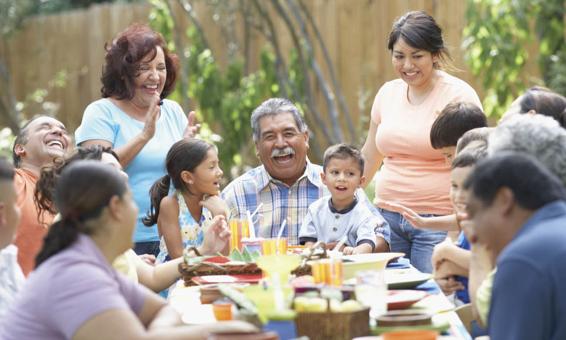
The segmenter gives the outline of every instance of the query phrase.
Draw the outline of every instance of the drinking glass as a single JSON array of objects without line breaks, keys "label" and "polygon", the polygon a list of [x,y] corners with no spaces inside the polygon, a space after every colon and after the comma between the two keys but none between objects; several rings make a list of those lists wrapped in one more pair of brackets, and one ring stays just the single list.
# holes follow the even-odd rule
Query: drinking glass
[{"label": "drinking glass", "polygon": [[387,293],[387,285],[385,281],[384,270],[372,270],[370,271],[364,271],[358,272],[356,276],[357,282],[355,288],[356,299],[365,306],[370,307],[370,318],[376,318],[387,312],[387,303],[386,299]]},{"label": "drinking glass", "polygon": [[242,238],[249,237],[249,223],[247,219],[231,219],[229,222],[229,226],[231,234],[230,241],[230,253],[235,249],[242,250],[242,246],[241,241]]}]

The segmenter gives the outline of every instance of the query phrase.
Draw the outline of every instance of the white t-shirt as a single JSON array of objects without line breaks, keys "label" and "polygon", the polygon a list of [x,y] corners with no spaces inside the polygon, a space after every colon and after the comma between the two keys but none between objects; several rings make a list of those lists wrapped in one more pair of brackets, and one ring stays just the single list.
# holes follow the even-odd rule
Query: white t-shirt
[{"label": "white t-shirt", "polygon": [[0,319],[3,318],[9,305],[13,302],[15,296],[19,291],[25,280],[25,278],[21,269],[17,262],[17,254],[18,250],[15,245],[10,245],[5,248],[0,250]]}]

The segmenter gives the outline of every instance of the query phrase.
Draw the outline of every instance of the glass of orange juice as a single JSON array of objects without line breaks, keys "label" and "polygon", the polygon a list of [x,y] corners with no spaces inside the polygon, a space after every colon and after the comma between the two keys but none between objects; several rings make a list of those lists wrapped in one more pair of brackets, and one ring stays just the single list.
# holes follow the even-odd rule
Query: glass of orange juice
[{"label": "glass of orange juice", "polygon": [[315,283],[321,283],[334,286],[338,286],[342,285],[343,279],[343,272],[342,263],[341,259],[322,259],[311,263],[312,272]]},{"label": "glass of orange juice", "polygon": [[242,246],[241,241],[242,238],[249,237],[249,223],[247,219],[231,219],[229,222],[229,226],[231,234],[230,239],[230,253],[235,249],[242,250]]},{"label": "glass of orange juice", "polygon": [[263,239],[261,243],[262,255],[273,255],[280,254],[282,255],[287,254],[288,243],[286,238],[270,238],[266,239]]}]

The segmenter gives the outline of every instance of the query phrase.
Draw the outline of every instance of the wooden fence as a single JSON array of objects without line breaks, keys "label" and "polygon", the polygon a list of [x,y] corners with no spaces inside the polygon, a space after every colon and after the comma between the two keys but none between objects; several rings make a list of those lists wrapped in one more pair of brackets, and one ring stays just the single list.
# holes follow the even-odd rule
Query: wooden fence
[{"label": "wooden fence", "polygon": [[[22,30],[15,34],[0,51],[8,62],[8,67],[12,74],[14,91],[18,100],[22,100],[35,89],[48,87],[57,72],[64,70],[68,75],[66,87],[52,88],[47,99],[60,104],[58,116],[72,132],[80,122],[84,108],[90,102],[100,97],[100,80],[105,44],[117,33],[133,22],[146,22],[151,8],[148,4],[109,4],[92,6],[88,9],[32,18],[26,21]],[[462,70],[457,76],[467,81],[481,93],[478,81],[468,72],[463,60],[464,51],[460,49],[465,18],[466,0],[306,0],[308,5],[321,32],[335,66],[337,75],[351,112],[358,127],[363,128],[368,122],[359,118],[368,116],[373,97],[382,83],[395,77],[386,46],[387,35],[395,18],[410,10],[423,9],[435,17],[444,30],[445,39],[451,51],[455,66]],[[225,63],[227,54],[222,32],[203,6],[197,6],[196,10],[215,54],[220,62]],[[266,43],[256,33],[252,38],[251,68],[257,67],[260,48]],[[284,46],[292,46],[290,38],[281,22],[275,22]],[[173,13],[182,25],[190,24],[179,8]],[[322,101],[322,97],[316,99]]]}]

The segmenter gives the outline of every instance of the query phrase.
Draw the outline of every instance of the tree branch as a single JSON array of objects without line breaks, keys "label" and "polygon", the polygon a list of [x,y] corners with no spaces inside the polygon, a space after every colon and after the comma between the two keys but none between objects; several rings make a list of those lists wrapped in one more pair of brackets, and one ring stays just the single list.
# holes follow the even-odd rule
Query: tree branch
[{"label": "tree branch", "polygon": [[185,48],[183,40],[183,34],[180,30],[180,26],[174,14],[173,7],[169,0],[166,0],[165,3],[169,12],[169,14],[173,22],[173,37],[177,54],[179,58],[179,62],[180,90],[182,94],[181,97],[181,105],[185,110],[189,110],[189,99],[188,95],[189,81],[189,71],[186,64],[186,59],[184,55]]},{"label": "tree branch", "polygon": [[[292,23],[289,17],[281,5],[278,0],[272,0],[273,3],[278,13],[285,23],[291,35],[293,42],[298,54],[298,58],[304,75],[303,79],[305,94],[304,98],[310,110],[313,114],[317,126],[321,128],[323,133],[329,144],[333,144],[335,141],[331,136],[325,124],[321,114],[314,102],[314,95],[313,97],[310,81],[308,67],[304,57],[304,52],[300,41]],[[334,136],[340,140],[339,135]]]},{"label": "tree branch", "polygon": [[[316,37],[329,73],[333,88],[339,104],[341,112],[343,113],[346,119],[348,130],[352,140],[355,138],[355,130],[352,118],[347,104],[341,88],[340,84],[337,80],[334,65],[330,57],[328,50],[320,32],[310,12],[306,7],[303,0],[298,0],[299,5]],[[288,0],[292,9],[296,7],[291,0]]]}]

